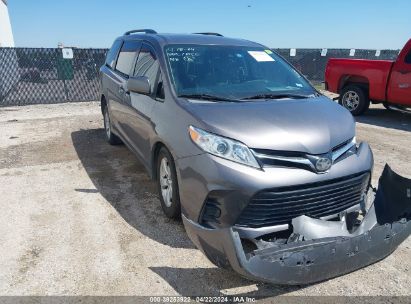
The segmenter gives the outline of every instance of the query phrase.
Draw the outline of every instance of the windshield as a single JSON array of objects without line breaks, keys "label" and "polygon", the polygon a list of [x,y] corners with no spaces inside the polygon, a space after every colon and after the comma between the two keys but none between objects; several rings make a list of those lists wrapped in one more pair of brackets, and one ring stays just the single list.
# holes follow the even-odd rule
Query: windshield
[{"label": "windshield", "polygon": [[178,96],[193,96],[220,97],[220,100],[231,99],[242,100],[240,99],[266,98],[285,97],[293,95],[298,96],[310,96],[316,92],[307,81],[280,57],[270,50],[258,47],[208,45],[186,45],[169,45],[165,47],[165,52],[175,90]]}]

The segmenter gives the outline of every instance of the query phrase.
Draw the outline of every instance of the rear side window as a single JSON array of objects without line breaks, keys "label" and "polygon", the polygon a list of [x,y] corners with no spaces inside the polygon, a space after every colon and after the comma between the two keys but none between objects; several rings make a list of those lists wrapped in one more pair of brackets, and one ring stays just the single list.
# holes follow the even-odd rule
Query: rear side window
[{"label": "rear side window", "polygon": [[411,64],[411,49],[406,56],[405,59],[405,63],[410,64]]},{"label": "rear side window", "polygon": [[120,72],[126,75],[129,75],[135,58],[135,56],[139,49],[141,44],[139,41],[126,41],[121,48],[120,52],[118,56],[116,67],[115,69]]},{"label": "rear side window", "polygon": [[108,52],[106,58],[105,64],[111,68],[114,69],[115,63],[119,49],[120,49],[122,42],[121,40],[116,40]]},{"label": "rear side window", "polygon": [[159,70],[159,64],[158,59],[153,48],[148,45],[143,43],[141,50],[138,57],[134,71],[134,76],[146,76],[149,80],[151,87],[152,92],[156,89],[155,86]]}]

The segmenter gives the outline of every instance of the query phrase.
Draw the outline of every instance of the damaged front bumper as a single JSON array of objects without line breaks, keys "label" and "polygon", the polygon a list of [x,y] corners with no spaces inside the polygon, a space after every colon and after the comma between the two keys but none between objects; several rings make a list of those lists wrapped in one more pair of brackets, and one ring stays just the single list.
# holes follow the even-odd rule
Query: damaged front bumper
[{"label": "damaged front bumper", "polygon": [[264,241],[264,246],[260,246],[250,251],[245,249],[244,243],[239,234],[233,227],[229,228],[215,229],[207,228],[192,221],[183,216],[184,225],[189,236],[196,246],[202,250],[207,257],[217,265],[223,267],[230,267],[240,274],[251,279],[278,284],[305,284],[317,282],[348,273],[376,262],[391,254],[411,233],[411,180],[399,176],[386,166],[379,182],[379,186],[373,203],[364,217],[354,228],[347,228],[345,221],[330,221],[315,219],[303,216],[293,219],[293,236],[283,243],[275,241],[271,242]]}]

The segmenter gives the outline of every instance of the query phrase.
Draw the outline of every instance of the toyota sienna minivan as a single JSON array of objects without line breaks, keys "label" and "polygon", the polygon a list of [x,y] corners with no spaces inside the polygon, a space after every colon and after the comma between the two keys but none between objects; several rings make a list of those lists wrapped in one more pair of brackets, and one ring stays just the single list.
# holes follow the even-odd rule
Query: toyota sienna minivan
[{"label": "toyota sienna minivan", "polygon": [[185,228],[191,240],[217,266],[233,269],[248,278],[275,283],[288,284],[312,283],[350,272],[379,260],[390,254],[410,233],[410,200],[407,196],[411,181],[397,175],[386,165],[376,193],[370,185],[374,157],[368,144],[356,142],[354,120],[349,112],[317,91],[305,78],[280,56],[266,46],[246,40],[227,38],[215,33],[179,34],[160,34],[147,29],[130,31],[115,40],[101,69],[101,108],[104,118],[105,136],[110,144],[124,143],[139,159],[157,184],[161,206],[166,216],[172,218],[182,217]]}]

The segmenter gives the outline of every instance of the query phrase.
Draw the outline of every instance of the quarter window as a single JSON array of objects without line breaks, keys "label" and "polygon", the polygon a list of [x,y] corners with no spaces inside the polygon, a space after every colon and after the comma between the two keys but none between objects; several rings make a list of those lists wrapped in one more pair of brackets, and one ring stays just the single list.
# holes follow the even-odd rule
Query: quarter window
[{"label": "quarter window", "polygon": [[121,49],[118,57],[116,66],[116,70],[126,75],[129,75],[132,68],[133,62],[135,58],[136,53],[139,49],[140,45],[140,41],[125,41]]},{"label": "quarter window", "polygon": [[159,99],[164,100],[165,96],[164,89],[163,81],[161,73],[159,75],[157,87],[156,94],[156,98]]},{"label": "quarter window", "polygon": [[143,76],[148,77],[151,88],[151,94],[155,89],[156,79],[157,79],[159,68],[159,63],[156,55],[152,47],[146,44],[143,44],[137,60],[134,72],[134,76]]},{"label": "quarter window", "polygon": [[411,64],[411,49],[406,56],[405,59],[405,63],[407,64]]}]

